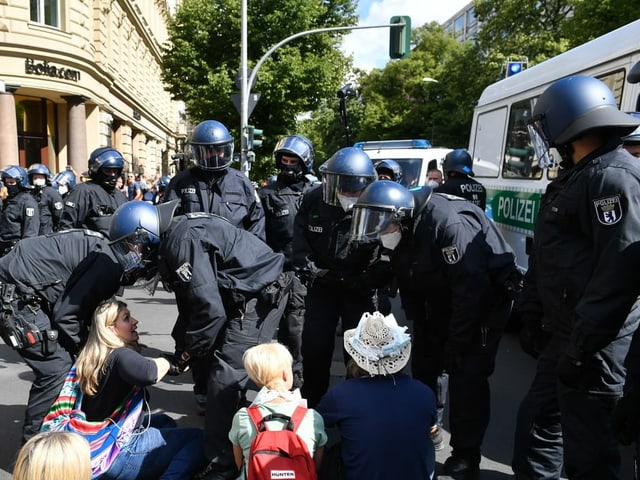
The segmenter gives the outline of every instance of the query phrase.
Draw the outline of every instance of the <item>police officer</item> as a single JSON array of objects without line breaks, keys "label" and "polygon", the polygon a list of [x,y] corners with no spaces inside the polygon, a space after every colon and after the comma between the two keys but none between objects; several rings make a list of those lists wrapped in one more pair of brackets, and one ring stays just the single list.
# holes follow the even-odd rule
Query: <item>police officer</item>
[{"label": "police officer", "polygon": [[260,238],[265,239],[265,227],[264,212],[259,198],[250,180],[242,172],[230,167],[233,157],[234,145],[232,136],[223,124],[214,120],[207,120],[198,124],[190,135],[189,143],[196,166],[180,172],[174,176],[167,189],[165,201],[180,199],[178,213],[199,212],[214,213],[228,219],[235,226],[251,232]]},{"label": "police officer", "polygon": [[[343,330],[355,328],[363,312],[378,310],[377,297],[378,278],[367,271],[379,256],[380,250],[377,244],[364,243],[351,248],[348,241],[352,215],[351,208],[364,188],[378,178],[373,163],[364,150],[348,147],[339,150],[321,166],[322,184],[306,192],[294,223],[293,248],[293,262],[298,273],[307,283],[306,311],[302,339],[302,350],[304,377],[303,394],[311,406],[315,405],[328,388],[337,325],[341,320]],[[379,283],[386,284],[389,279],[385,278]]]},{"label": "police officer", "polygon": [[158,215],[154,213],[153,224],[125,213],[120,218],[130,222],[117,230],[119,238],[111,244],[102,234],[88,230],[74,229],[21,240],[14,249],[0,260],[0,333],[5,343],[15,348],[33,371],[35,376],[27,405],[23,430],[23,443],[38,432],[43,418],[58,394],[75,356],[86,339],[90,319],[99,302],[112,296],[125,284],[132,284],[140,270],[145,250],[159,242]]},{"label": "police officer", "polygon": [[377,161],[374,166],[378,175],[378,180],[389,180],[394,181],[398,183],[402,182],[403,173],[400,164],[394,160],[390,159]]},{"label": "police officer", "polygon": [[[631,134],[627,135],[622,138],[623,145],[627,151],[637,158],[640,158],[640,126],[638,129],[634,130]],[[633,116],[640,119],[640,113],[634,113]]]},{"label": "police officer", "polygon": [[116,186],[117,178],[121,176],[125,161],[120,152],[111,147],[101,147],[94,150],[90,155],[88,162],[88,173],[90,177],[90,181],[77,184],[66,198],[59,224],[59,230],[70,228],[87,228],[108,235],[111,216],[119,206],[127,202],[127,198]]},{"label": "police officer", "polygon": [[[414,199],[404,187],[390,181],[377,181],[365,190],[354,207],[352,240],[379,239],[387,249],[393,250],[392,261],[398,279],[403,308],[408,319],[413,321],[414,335],[412,358],[412,374],[437,392],[441,418],[448,379],[452,455],[444,463],[444,472],[456,479],[476,478],[479,471],[482,441],[489,421],[490,396],[488,379],[493,372],[498,345],[507,320],[511,302],[509,295],[510,283],[517,274],[514,254],[493,224],[479,207],[459,197],[431,192],[429,187],[413,188]],[[413,208],[413,225],[407,226],[406,220]],[[444,369],[449,377],[440,376]]]},{"label": "police officer", "polygon": [[38,203],[39,208],[40,224],[39,235],[50,233],[56,230],[62,212],[63,204],[62,198],[58,191],[50,185],[51,174],[48,168],[42,164],[37,163],[31,165],[27,171],[30,185],[34,188],[30,191]]},{"label": "police officer", "polygon": [[53,188],[56,189],[64,200],[76,184],[76,176],[70,169],[65,169],[54,176],[52,184]]},{"label": "police officer", "polygon": [[21,166],[14,165],[3,168],[0,175],[7,190],[7,197],[3,203],[0,218],[0,255],[6,254],[20,239],[38,235],[40,225],[38,203],[29,192],[29,187],[27,171]]},{"label": "police officer", "polygon": [[474,175],[472,168],[472,160],[470,154],[464,149],[455,149],[448,153],[445,157],[443,164],[443,170],[446,176],[446,180],[435,190],[439,193],[445,193],[458,196],[467,199],[484,210],[486,206],[486,189],[482,184],[472,178]]},{"label": "police officer", "polygon": [[562,160],[558,177],[548,185],[542,200],[535,229],[535,239],[519,307],[521,313],[537,314],[539,325],[543,318],[552,337],[540,355],[535,378],[519,408],[512,465],[516,478],[559,478],[563,465],[568,478],[619,478],[620,456],[611,423],[611,413],[621,393],[624,380],[623,361],[639,319],[637,278],[640,265],[640,212],[636,206],[640,198],[640,165],[621,145],[621,138],[635,129],[640,121],[619,111],[614,95],[604,83],[592,77],[578,75],[558,80],[546,89],[538,99],[528,126],[541,169],[554,164],[549,148],[556,148]]},{"label": "police officer", "polygon": [[[246,175],[231,167],[234,148],[233,138],[223,124],[214,120],[207,120],[198,124],[191,134],[189,141],[192,156],[195,166],[179,172],[171,180],[164,196],[164,202],[180,199],[178,213],[203,212],[217,214],[227,219],[232,225],[251,232],[264,241],[265,237],[265,227],[264,210],[253,185]],[[210,367],[204,359],[194,359],[191,366],[194,383],[194,391],[198,413],[203,414],[206,406],[206,389],[208,374]],[[179,317],[176,322],[172,336],[177,343],[183,338],[187,320]]]},{"label": "police officer", "polygon": [[[272,341],[287,302],[289,285],[282,273],[284,255],[276,253],[255,235],[232,225],[229,221],[215,214],[197,212],[176,216],[163,237],[158,254],[158,270],[163,281],[174,292],[180,317],[188,320],[180,343],[183,348],[170,359],[175,367],[184,368],[189,359],[207,357],[212,359],[209,375],[207,408],[205,418],[205,450],[211,462],[197,478],[236,478],[237,474],[231,445],[228,436],[234,414],[241,405],[248,378],[243,368],[242,357],[246,349],[257,344]],[[157,208],[145,202],[130,202],[121,209],[131,205],[143,217]],[[114,216],[113,225],[119,223],[119,211]]]},{"label": "police officer", "polygon": [[274,150],[275,163],[279,172],[275,181],[258,191],[265,213],[266,242],[274,251],[285,254],[285,271],[292,281],[292,287],[287,307],[278,332],[278,340],[288,347],[293,357],[294,386],[298,388],[302,387],[303,375],[301,348],[305,306],[306,288],[294,273],[292,253],[294,222],[304,193],[313,186],[315,179],[313,172],[314,150],[310,140],[302,135],[291,135],[280,138]]},{"label": "police officer", "polygon": [[164,198],[171,179],[169,176],[161,176],[158,180],[156,184],[156,190],[155,190],[152,203],[155,205],[157,205],[164,202]]}]

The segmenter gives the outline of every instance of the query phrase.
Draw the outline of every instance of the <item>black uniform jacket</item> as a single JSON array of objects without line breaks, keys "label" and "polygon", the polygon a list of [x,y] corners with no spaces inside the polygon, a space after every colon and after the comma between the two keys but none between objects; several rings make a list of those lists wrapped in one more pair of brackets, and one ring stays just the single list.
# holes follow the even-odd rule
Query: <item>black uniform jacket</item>
[{"label": "black uniform jacket", "polygon": [[224,217],[233,225],[253,233],[261,239],[265,241],[265,225],[264,212],[259,198],[251,182],[243,173],[231,168],[213,175],[195,167],[179,173],[172,178],[164,197],[164,202],[180,199],[181,202],[176,213],[179,214],[197,212],[211,213]]},{"label": "black uniform jacket", "polygon": [[232,225],[229,221],[217,215],[202,213],[192,213],[175,217],[168,232],[161,243],[159,254],[159,270],[163,281],[167,282],[175,293],[180,316],[188,319],[185,343],[185,350],[198,356],[210,351],[227,319],[226,308],[241,303],[246,299],[260,295],[264,288],[277,280],[283,269],[284,255],[276,253],[255,235]]}]

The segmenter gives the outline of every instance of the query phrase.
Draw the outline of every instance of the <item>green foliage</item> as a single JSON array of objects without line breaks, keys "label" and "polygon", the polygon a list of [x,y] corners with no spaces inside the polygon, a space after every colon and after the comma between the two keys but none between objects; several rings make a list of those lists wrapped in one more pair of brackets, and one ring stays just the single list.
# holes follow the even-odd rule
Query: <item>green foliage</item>
[{"label": "green foliage", "polygon": [[[241,36],[241,21],[240,2],[236,0],[182,0],[175,15],[168,23],[169,41],[163,47],[163,79],[174,98],[182,99],[193,124],[206,119],[219,119],[238,137],[240,118],[230,98],[231,93],[238,93],[235,84],[236,73],[240,70]],[[275,51],[260,69],[253,92],[259,92],[261,97],[250,118],[250,123],[264,130],[265,139],[263,147],[256,149],[257,160],[253,167],[261,175],[270,169],[260,167],[262,163],[272,163],[271,152],[278,138],[297,129],[296,118],[300,113],[316,109],[322,101],[335,93],[350,65],[350,60],[343,55],[338,47],[344,32],[333,33],[313,34],[296,39]],[[291,35],[308,30],[338,26],[356,25],[354,0],[264,0],[259,2],[248,2],[248,39],[247,44],[249,68],[255,64],[269,48]]]}]

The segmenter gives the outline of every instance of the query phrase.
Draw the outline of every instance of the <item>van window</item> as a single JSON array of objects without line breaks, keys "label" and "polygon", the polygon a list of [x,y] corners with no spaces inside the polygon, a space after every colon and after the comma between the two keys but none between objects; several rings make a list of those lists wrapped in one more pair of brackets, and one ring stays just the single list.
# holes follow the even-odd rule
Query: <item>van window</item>
[{"label": "van window", "polygon": [[510,109],[508,127],[504,152],[504,158],[502,172],[502,176],[508,178],[515,178],[538,179],[542,177],[542,169],[538,168],[534,149],[528,131],[527,124],[531,118],[532,114],[532,100],[528,99],[513,104]]},{"label": "van window", "polygon": [[606,84],[611,90],[615,97],[619,109],[622,101],[622,94],[625,83],[625,70],[618,70],[616,71],[607,73],[607,74],[595,76],[600,80]]},{"label": "van window", "polygon": [[478,115],[476,125],[476,130],[473,134],[475,138],[475,143],[473,151],[474,159],[474,172],[476,162],[484,162],[496,166],[492,169],[484,169],[481,171],[475,172],[478,177],[497,177],[499,173],[499,166],[502,158],[501,147],[503,144],[504,133],[506,129],[507,117],[507,107],[502,107],[497,109],[482,113]]}]

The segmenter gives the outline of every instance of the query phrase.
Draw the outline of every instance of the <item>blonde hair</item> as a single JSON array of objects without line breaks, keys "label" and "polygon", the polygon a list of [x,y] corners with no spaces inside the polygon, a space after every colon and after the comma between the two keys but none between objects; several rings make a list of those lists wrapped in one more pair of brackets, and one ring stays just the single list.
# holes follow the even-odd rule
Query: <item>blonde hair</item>
[{"label": "blonde hair", "polygon": [[276,342],[256,345],[250,348],[244,353],[243,358],[244,367],[249,377],[257,386],[261,388],[265,386],[269,388],[274,388],[283,380],[282,375],[283,371],[287,371],[290,379],[292,376],[292,367],[293,359],[291,354],[285,346]]},{"label": "blonde hair", "polygon": [[78,434],[67,432],[45,432],[36,435],[26,442],[19,452],[13,472],[13,480],[91,480],[90,448],[86,439]]},{"label": "blonde hair", "polygon": [[96,395],[100,377],[104,370],[107,359],[115,349],[126,346],[125,342],[110,329],[115,323],[121,312],[127,308],[127,304],[112,298],[101,303],[94,312],[86,344],[79,354],[76,363],[76,368],[81,390],[85,395]]}]

